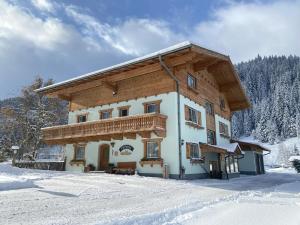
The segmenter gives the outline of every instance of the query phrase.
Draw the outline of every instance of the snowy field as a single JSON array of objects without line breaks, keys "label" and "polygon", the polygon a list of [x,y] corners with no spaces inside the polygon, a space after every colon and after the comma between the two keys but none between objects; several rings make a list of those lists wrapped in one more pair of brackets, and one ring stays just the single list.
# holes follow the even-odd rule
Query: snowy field
[{"label": "snowy field", "polygon": [[265,175],[257,176],[243,176],[239,178],[228,180],[202,180],[186,181],[166,180],[158,178],[148,178],[136,176],[128,176],[101,174],[79,174],[67,172],[54,172],[13,168],[7,163],[0,163],[0,225],[19,224],[41,225],[46,224],[135,224],[170,224],[239,225],[300,225],[300,175],[291,170],[279,169],[273,169]]}]

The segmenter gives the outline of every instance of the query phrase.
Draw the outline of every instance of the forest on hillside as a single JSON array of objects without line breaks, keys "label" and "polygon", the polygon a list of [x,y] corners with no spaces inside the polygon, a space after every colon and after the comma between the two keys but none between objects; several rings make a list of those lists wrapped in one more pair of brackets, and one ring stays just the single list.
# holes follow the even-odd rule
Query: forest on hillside
[{"label": "forest on hillside", "polygon": [[263,142],[275,143],[297,135],[297,128],[299,132],[300,114],[300,58],[296,56],[272,56],[263,58],[259,56],[254,59],[247,62],[243,62],[236,65],[236,68],[252,105],[250,109],[234,113],[232,120],[232,134],[235,138],[252,135],[259,140]]}]

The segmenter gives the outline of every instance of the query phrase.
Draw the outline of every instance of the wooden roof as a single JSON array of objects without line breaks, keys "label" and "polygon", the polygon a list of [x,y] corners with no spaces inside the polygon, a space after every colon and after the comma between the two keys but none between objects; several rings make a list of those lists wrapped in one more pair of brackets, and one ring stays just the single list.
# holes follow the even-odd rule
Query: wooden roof
[{"label": "wooden roof", "polygon": [[[271,150],[266,147],[263,146],[258,143],[249,142],[237,140],[230,140],[233,142],[237,142],[241,147],[243,152],[244,151],[253,151],[253,149],[254,147],[254,149],[261,151],[266,151],[271,152]],[[251,148],[247,148],[249,147]],[[251,147],[253,147],[252,149]]]},{"label": "wooden roof", "polygon": [[[76,77],[72,79],[41,88],[35,91],[49,96],[58,97],[69,101],[71,94],[80,91],[93,87],[96,87],[102,85],[109,85],[113,87],[113,83],[123,79],[126,79],[156,71],[161,69],[158,56],[162,56],[168,66],[177,66],[188,62],[192,62],[194,66],[194,70],[198,70],[205,69],[214,76],[219,86],[221,92],[225,94],[231,111],[241,110],[249,107],[250,105],[249,101],[242,86],[239,78],[229,57],[225,55],[203,48],[190,42],[184,42],[179,44],[142,57],[96,71]],[[108,82],[102,81],[107,78]]]}]

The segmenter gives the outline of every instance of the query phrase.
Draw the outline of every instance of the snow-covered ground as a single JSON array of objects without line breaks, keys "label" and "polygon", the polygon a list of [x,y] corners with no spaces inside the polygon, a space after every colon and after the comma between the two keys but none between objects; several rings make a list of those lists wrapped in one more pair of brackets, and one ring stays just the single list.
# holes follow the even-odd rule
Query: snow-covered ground
[{"label": "snow-covered ground", "polygon": [[291,170],[279,169],[273,169],[265,175],[257,176],[243,176],[239,178],[228,180],[203,180],[185,181],[167,180],[156,178],[102,174],[79,174],[67,172],[59,172],[21,169],[11,167],[9,163],[0,163],[0,224],[31,224],[35,225],[50,224],[138,224],[168,224],[241,225],[256,224],[263,225],[267,224],[274,225],[300,225],[300,175]]}]

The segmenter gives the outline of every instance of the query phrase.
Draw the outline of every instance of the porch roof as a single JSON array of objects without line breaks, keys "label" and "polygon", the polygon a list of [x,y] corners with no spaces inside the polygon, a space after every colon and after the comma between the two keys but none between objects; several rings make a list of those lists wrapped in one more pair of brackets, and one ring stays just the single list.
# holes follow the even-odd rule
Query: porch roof
[{"label": "porch roof", "polygon": [[200,148],[202,153],[209,152],[221,153],[226,154],[239,155],[243,154],[243,153],[238,143],[232,143],[217,145],[213,145],[204,143],[200,143]]},{"label": "porch roof", "polygon": [[245,151],[253,151],[253,149],[252,148],[248,149],[249,148],[243,148],[244,146],[248,146],[256,148],[259,150],[264,151],[270,152],[272,151],[268,148],[260,144],[260,143],[248,141],[235,140],[231,140],[231,142],[236,143],[238,143],[244,152]]}]

